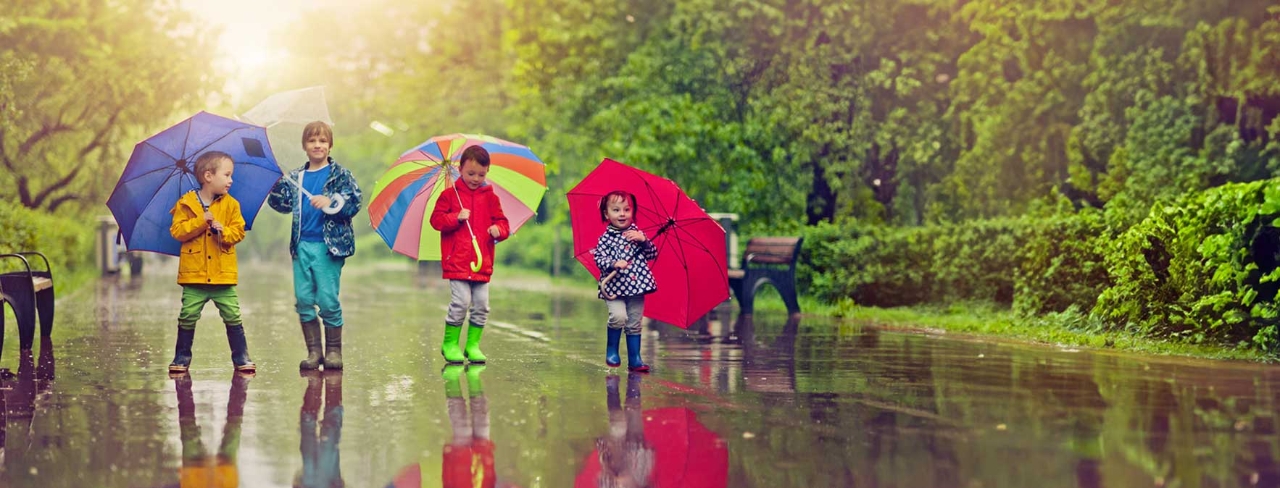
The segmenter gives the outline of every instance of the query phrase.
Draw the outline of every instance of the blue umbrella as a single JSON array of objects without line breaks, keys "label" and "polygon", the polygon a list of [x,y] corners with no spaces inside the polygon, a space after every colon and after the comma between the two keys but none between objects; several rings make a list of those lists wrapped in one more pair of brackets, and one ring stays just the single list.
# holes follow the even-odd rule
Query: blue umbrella
[{"label": "blue umbrella", "polygon": [[240,202],[247,229],[251,229],[254,221],[271,188],[283,174],[272,153],[265,128],[229,119],[205,112],[201,112],[137,144],[107,204],[117,221],[127,249],[134,251],[150,251],[177,256],[181,245],[169,232],[172,221],[171,210],[182,195],[199,187],[193,171],[197,156],[209,151],[221,151],[230,155],[236,163],[230,195]]}]

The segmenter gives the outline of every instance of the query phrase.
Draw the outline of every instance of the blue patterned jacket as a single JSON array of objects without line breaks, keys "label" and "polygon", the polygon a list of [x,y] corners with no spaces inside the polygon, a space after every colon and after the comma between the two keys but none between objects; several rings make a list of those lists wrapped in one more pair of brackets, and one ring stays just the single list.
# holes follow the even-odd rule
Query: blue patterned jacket
[{"label": "blue patterned jacket", "polygon": [[[324,219],[322,228],[325,242],[330,255],[339,258],[347,258],[355,253],[354,236],[351,220],[359,211],[361,206],[361,192],[354,177],[349,170],[339,165],[329,158],[329,162],[332,167],[330,174],[323,187],[323,194],[328,195],[340,194],[345,200],[343,207],[336,214],[322,214]],[[290,244],[290,255],[295,258],[301,230],[301,209],[309,202],[301,202],[302,194],[295,185],[282,179],[273,186],[266,203],[279,213],[292,213],[292,230]],[[287,177],[296,182],[300,173],[310,166],[310,161],[303,166],[290,171]]]}]

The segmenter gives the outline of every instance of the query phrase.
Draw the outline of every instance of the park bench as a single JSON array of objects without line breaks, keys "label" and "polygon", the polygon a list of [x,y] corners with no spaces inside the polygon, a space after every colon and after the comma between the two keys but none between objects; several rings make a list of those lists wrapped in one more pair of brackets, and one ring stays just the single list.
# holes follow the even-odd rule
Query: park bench
[{"label": "park bench", "polygon": [[800,310],[797,299],[797,292],[795,280],[795,270],[803,238],[799,237],[755,237],[748,241],[742,261],[741,268],[728,270],[729,285],[740,302],[740,313],[745,314],[753,314],[754,297],[758,289],[765,284],[770,284],[780,293],[790,315],[798,314]]},{"label": "park bench", "polygon": [[[17,322],[20,340],[20,350],[30,351],[33,345],[37,311],[39,316],[42,339],[50,337],[54,318],[54,295],[52,271],[46,256],[38,252],[17,252],[8,254],[0,254],[0,259],[10,259],[19,261],[22,267],[17,271],[0,273],[0,351],[2,351],[5,333],[5,327],[3,315],[3,304],[8,304],[13,311]],[[45,271],[33,270],[26,256],[39,256],[44,263]]]}]

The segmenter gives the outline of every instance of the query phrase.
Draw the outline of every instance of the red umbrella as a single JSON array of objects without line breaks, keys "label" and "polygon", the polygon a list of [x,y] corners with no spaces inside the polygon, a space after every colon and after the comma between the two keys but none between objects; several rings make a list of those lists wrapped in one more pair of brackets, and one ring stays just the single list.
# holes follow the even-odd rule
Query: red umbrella
[{"label": "red umbrella", "polygon": [[601,164],[567,194],[573,231],[575,257],[599,280],[600,273],[594,262],[592,252],[608,224],[600,221],[599,200],[612,191],[625,191],[636,195],[635,223],[658,248],[658,258],[650,265],[657,283],[657,291],[646,296],[644,316],[685,328],[729,297],[724,229],[671,180],[657,176],[606,158]]},{"label": "red umbrella", "polygon": [[[648,485],[657,488],[714,488],[727,486],[728,470],[728,450],[725,442],[698,421],[694,412],[686,408],[666,408],[644,411],[644,439],[653,451],[653,465]],[[593,450],[585,461],[585,466],[575,479],[574,488],[595,488],[602,468],[598,452]]]}]

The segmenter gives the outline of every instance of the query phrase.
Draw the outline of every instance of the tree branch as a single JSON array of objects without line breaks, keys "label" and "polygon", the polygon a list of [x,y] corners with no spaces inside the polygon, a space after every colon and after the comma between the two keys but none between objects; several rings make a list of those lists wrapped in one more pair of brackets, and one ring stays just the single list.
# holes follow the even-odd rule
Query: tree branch
[{"label": "tree branch", "polygon": [[123,109],[117,107],[102,128],[94,136],[90,143],[80,151],[79,156],[82,159],[95,149],[101,147],[107,134],[114,126],[115,122]]},{"label": "tree branch", "polygon": [[0,163],[4,164],[5,168],[12,172],[16,172],[16,168],[14,162],[9,157],[5,148],[5,140],[6,132],[2,129],[0,129]]},{"label": "tree branch", "polygon": [[69,131],[73,128],[64,124],[60,120],[53,125],[42,125],[41,129],[32,134],[27,140],[20,145],[18,154],[21,156],[28,154],[34,145],[42,140],[59,132]]},{"label": "tree branch", "polygon": [[51,201],[48,207],[48,211],[52,212],[56,211],[58,207],[67,202],[77,199],[78,197],[71,195],[63,195]]},{"label": "tree branch", "polygon": [[30,192],[28,186],[28,178],[24,175],[18,174],[16,177],[20,200],[25,207],[30,208],[35,208],[31,200]]},{"label": "tree branch", "polygon": [[40,192],[35,198],[30,206],[34,208],[41,206],[51,193],[60,189],[71,183],[84,166],[81,164],[76,164],[70,172]]}]

